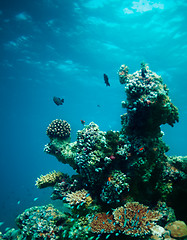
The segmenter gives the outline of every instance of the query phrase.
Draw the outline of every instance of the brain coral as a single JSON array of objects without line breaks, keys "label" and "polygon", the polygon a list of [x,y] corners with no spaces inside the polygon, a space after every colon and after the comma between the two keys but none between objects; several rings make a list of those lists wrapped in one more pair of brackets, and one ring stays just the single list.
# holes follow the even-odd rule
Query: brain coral
[{"label": "brain coral", "polygon": [[49,137],[50,138],[54,138],[67,139],[70,135],[71,130],[70,125],[67,121],[59,119],[55,119],[57,120],[53,120],[49,125],[47,129],[46,133]]}]

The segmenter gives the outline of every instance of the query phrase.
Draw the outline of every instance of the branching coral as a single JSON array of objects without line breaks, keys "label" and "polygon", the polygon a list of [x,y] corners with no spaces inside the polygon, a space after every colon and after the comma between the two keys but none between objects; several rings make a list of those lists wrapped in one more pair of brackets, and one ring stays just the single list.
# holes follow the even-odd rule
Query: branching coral
[{"label": "branching coral", "polygon": [[148,209],[148,207],[138,203],[139,202],[127,202],[124,207],[122,206],[118,208],[113,211],[113,215],[116,222],[120,227],[120,230],[127,235],[134,236],[142,236],[147,234],[150,233],[152,227],[154,226],[155,222],[159,220],[162,216],[158,211],[152,211]]},{"label": "branching coral", "polygon": [[41,175],[38,179],[37,177],[36,183],[35,185],[39,188],[43,188],[51,186],[54,186],[56,183],[61,181],[63,177],[63,173],[54,171],[52,172],[51,172],[45,175]]},{"label": "branching coral", "polygon": [[81,189],[83,190],[79,190],[74,192],[68,193],[65,198],[65,199],[68,203],[69,204],[72,206],[80,206],[84,204],[88,205],[91,204],[92,200],[92,198],[91,198],[89,193],[85,189]]},{"label": "branching coral", "polygon": [[114,232],[116,228],[114,223],[115,221],[112,215],[104,213],[99,213],[95,215],[90,225],[91,229],[92,232],[95,233],[110,233]]}]

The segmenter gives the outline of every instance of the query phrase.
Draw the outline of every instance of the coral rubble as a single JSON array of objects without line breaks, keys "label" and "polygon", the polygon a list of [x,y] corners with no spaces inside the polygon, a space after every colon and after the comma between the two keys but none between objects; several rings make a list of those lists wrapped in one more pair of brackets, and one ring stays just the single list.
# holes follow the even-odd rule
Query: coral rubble
[{"label": "coral rubble", "polygon": [[[150,70],[147,64],[142,63],[139,71],[129,75],[129,69],[126,65],[122,65],[118,72],[120,83],[125,85],[126,101],[122,101],[122,107],[126,108],[126,112],[121,117],[122,131],[111,131],[105,132],[100,130],[98,125],[92,122],[77,132],[77,141],[70,143],[70,125],[64,120],[54,120],[47,129],[47,134],[51,141],[45,146],[44,151],[56,157],[60,162],[68,164],[78,173],[72,176],[55,171],[37,179],[36,184],[38,188],[53,186],[52,200],[59,199],[70,210],[62,214],[51,206],[35,207],[27,210],[22,214],[18,216],[16,221],[19,229],[10,231],[4,234],[15,234],[18,239],[60,239],[64,240],[69,239],[91,240],[106,239],[172,239],[172,237],[184,237],[186,233],[186,225],[175,219],[185,220],[185,214],[180,211],[180,203],[185,208],[187,179],[186,162],[187,157],[170,157],[165,154],[169,149],[162,138],[161,124],[168,124],[173,127],[179,120],[178,110],[171,101],[168,88],[160,76]],[[176,228],[180,230],[177,235]]]}]

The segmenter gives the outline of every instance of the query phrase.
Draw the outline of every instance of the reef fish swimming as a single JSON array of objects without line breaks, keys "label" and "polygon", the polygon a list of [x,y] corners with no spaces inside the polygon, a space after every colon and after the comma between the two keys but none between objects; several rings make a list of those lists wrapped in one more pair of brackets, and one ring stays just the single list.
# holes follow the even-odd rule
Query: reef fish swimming
[{"label": "reef fish swimming", "polygon": [[54,103],[58,106],[63,104],[64,103],[64,99],[62,98],[61,100],[59,97],[55,97],[54,95],[53,99]]},{"label": "reef fish swimming", "polygon": [[106,85],[106,86],[110,86],[109,80],[107,75],[105,73],[104,75],[104,81]]}]

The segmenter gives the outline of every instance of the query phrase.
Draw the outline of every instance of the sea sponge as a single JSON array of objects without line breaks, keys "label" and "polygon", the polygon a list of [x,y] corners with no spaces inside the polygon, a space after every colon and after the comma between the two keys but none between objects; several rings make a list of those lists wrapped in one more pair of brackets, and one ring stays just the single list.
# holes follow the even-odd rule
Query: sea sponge
[{"label": "sea sponge", "polygon": [[71,130],[70,125],[67,121],[59,119],[55,119],[57,120],[53,120],[49,125],[46,131],[46,133],[49,137],[49,138],[53,139],[54,138],[66,139],[71,136],[70,135]]},{"label": "sea sponge", "polygon": [[36,184],[35,184],[38,188],[42,189],[40,188],[45,188],[50,186],[54,186],[55,184],[56,183],[62,180],[63,176],[63,173],[54,171],[52,172],[51,172],[45,175],[41,175],[38,179],[37,177]]}]

